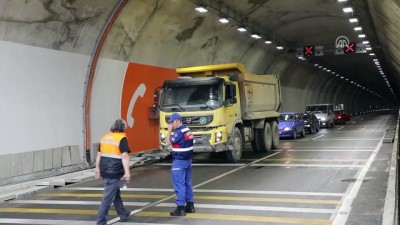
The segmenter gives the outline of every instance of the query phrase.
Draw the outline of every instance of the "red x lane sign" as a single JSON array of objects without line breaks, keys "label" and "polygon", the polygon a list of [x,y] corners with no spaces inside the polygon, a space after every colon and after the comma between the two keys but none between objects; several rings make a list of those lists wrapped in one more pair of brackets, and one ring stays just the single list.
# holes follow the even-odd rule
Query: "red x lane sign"
[{"label": "red x lane sign", "polygon": [[344,46],[344,53],[355,53],[356,51],[356,44],[354,43],[349,43],[349,44]]},{"label": "red x lane sign", "polygon": [[309,56],[313,56],[315,52],[315,47],[313,46],[304,46],[303,49],[303,53],[305,57]]}]

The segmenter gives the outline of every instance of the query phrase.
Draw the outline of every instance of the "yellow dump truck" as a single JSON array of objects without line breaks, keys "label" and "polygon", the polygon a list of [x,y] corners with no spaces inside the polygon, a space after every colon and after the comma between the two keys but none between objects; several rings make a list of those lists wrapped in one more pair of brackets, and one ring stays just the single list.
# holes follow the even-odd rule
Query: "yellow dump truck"
[{"label": "yellow dump truck", "polygon": [[172,113],[177,112],[181,115],[183,123],[190,128],[194,136],[194,152],[226,152],[227,159],[232,162],[240,160],[245,142],[251,142],[253,150],[259,152],[277,148],[279,141],[279,130],[277,126],[281,101],[279,81],[275,75],[258,75],[247,73],[243,65],[238,63],[225,64],[201,66],[182,68],[176,70],[180,76],[178,79],[165,81],[156,102],[160,110],[160,149],[167,149],[165,142],[167,130],[167,122]]}]

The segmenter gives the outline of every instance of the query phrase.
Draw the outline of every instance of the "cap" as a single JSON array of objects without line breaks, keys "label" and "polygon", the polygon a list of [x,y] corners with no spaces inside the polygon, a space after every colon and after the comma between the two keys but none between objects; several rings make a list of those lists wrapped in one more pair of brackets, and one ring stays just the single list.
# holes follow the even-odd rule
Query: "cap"
[{"label": "cap", "polygon": [[172,123],[174,120],[181,119],[181,116],[177,113],[173,113],[167,122],[170,123]]}]

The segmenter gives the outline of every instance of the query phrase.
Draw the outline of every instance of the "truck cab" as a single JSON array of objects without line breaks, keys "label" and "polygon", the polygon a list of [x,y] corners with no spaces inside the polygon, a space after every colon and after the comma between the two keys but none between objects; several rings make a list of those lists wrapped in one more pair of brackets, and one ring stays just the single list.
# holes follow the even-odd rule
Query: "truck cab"
[{"label": "truck cab", "polygon": [[257,150],[264,151],[273,148],[277,148],[279,141],[279,132],[277,124],[279,114],[278,109],[280,105],[280,88],[278,80],[275,75],[256,75],[247,73],[243,65],[236,63],[182,68],[177,68],[177,73],[181,76],[177,79],[165,81],[159,92],[155,92],[155,106],[159,108],[160,128],[160,149],[165,150],[169,148],[166,144],[167,122],[172,113],[177,112],[181,115],[183,124],[191,129],[194,139],[194,152],[225,152],[229,162],[236,162],[240,160],[245,142],[252,142]]}]

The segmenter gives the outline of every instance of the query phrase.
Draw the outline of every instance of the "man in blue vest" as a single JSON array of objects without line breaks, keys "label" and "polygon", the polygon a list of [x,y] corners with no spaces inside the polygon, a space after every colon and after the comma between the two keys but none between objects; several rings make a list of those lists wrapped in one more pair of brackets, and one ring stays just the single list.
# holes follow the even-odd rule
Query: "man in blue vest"
[{"label": "man in blue vest", "polygon": [[[184,216],[188,213],[195,213],[193,194],[192,183],[192,173],[191,169],[193,149],[193,136],[189,128],[182,123],[181,116],[177,113],[173,113],[168,121],[168,131],[166,139],[166,145],[172,144],[172,153],[173,161],[171,170],[171,174],[173,182],[174,189],[177,196],[176,203],[177,207],[174,211],[170,212],[170,216]],[[170,134],[174,128],[174,134],[172,135]]]}]

